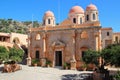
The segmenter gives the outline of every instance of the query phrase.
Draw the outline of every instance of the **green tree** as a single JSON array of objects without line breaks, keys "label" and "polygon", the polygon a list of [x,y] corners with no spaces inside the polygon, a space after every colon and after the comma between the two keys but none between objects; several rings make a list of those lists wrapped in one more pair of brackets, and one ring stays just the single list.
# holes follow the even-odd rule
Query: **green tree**
[{"label": "green tree", "polygon": [[102,58],[106,61],[105,62],[104,64],[106,65],[110,64],[111,65],[120,66],[120,45],[118,44],[113,44],[111,45],[110,45],[104,49],[102,50],[101,54]]},{"label": "green tree", "polygon": [[12,61],[13,60],[17,62],[21,62],[23,58],[24,53],[23,50],[19,49],[16,49],[14,46],[12,49],[11,47],[9,53],[9,57]]},{"label": "green tree", "polygon": [[96,65],[97,67],[99,63],[98,60],[98,59],[100,56],[100,52],[99,51],[91,50],[87,50],[87,52],[86,50],[82,59],[86,64],[88,64],[92,63]]},{"label": "green tree", "polygon": [[4,46],[0,46],[0,61],[6,61],[9,57],[8,51]]}]

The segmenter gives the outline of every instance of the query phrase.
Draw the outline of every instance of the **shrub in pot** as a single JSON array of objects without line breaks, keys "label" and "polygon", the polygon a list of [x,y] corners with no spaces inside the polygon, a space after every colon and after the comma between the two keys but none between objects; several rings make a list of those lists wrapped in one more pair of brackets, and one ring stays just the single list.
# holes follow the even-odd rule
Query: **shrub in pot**
[{"label": "shrub in pot", "polygon": [[53,63],[49,60],[46,60],[46,66],[49,67],[51,67],[49,66]]},{"label": "shrub in pot", "polygon": [[70,63],[65,62],[63,67],[65,68],[63,69],[70,69]]},{"label": "shrub in pot", "polygon": [[32,59],[32,64],[33,66],[37,66],[39,63],[39,59]]}]

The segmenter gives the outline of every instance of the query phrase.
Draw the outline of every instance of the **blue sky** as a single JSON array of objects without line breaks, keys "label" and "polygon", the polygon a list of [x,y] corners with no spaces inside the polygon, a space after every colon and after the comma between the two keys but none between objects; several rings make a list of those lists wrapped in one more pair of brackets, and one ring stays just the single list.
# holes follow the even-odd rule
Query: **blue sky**
[{"label": "blue sky", "polygon": [[99,19],[101,23],[102,26],[105,27],[112,27],[113,29],[113,31],[118,32],[118,31],[120,32],[120,1],[118,0],[1,0],[0,3],[0,18],[2,18],[6,19],[11,18],[15,20],[21,21],[32,20],[32,14],[33,16],[33,20],[38,20],[36,21],[42,22],[42,19],[45,11],[49,10],[53,11],[56,18],[56,23],[61,22],[68,17],[68,13],[71,8],[76,5],[82,6],[81,7],[85,10],[87,5],[89,5],[91,3],[95,4],[97,7],[99,11]]}]

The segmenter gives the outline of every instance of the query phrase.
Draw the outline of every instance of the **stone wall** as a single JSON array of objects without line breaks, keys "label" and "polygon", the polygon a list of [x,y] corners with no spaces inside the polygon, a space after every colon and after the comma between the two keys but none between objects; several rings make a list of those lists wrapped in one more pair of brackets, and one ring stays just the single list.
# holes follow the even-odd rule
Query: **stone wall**
[{"label": "stone wall", "polygon": [[[91,27],[87,28],[83,28],[71,29],[73,28],[68,29],[52,30],[43,31],[45,30],[32,31],[34,32],[31,31],[29,37],[30,35],[30,49],[29,47],[31,57],[34,58],[36,57],[36,51],[37,49],[40,53],[39,57],[40,59],[42,58],[46,58],[51,61],[52,61],[53,65],[54,67],[55,65],[55,51],[62,51],[62,64],[63,66],[65,62],[71,63],[70,62],[72,59],[73,61],[73,56],[75,57],[75,61],[77,61],[77,67],[78,67],[82,66],[79,64],[82,63],[81,60],[82,55],[82,51],[84,51],[88,49],[92,49],[95,50],[100,47],[99,46],[99,45],[97,41],[101,41],[99,35],[99,33],[100,27]],[[97,40],[96,42],[96,38],[97,36]],[[37,35],[38,36],[38,40],[37,37]],[[38,35],[39,34],[39,37]]]},{"label": "stone wall", "polygon": [[102,48],[104,48],[110,44],[112,44],[113,36],[112,28],[103,28],[101,29],[102,41]]}]

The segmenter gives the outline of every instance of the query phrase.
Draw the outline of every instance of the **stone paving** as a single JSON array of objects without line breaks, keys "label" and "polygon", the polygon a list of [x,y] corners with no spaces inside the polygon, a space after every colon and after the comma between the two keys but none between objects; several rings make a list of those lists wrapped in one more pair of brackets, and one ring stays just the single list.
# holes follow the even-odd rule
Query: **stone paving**
[{"label": "stone paving", "polygon": [[[89,73],[93,73],[89,71],[84,71],[70,70],[64,70],[57,68],[49,68],[35,67],[29,67],[24,65],[20,65],[22,66],[22,70],[11,73],[2,73],[0,70],[0,80],[62,80],[62,76],[65,75],[74,74]],[[1,68],[3,65],[0,65]]]}]

